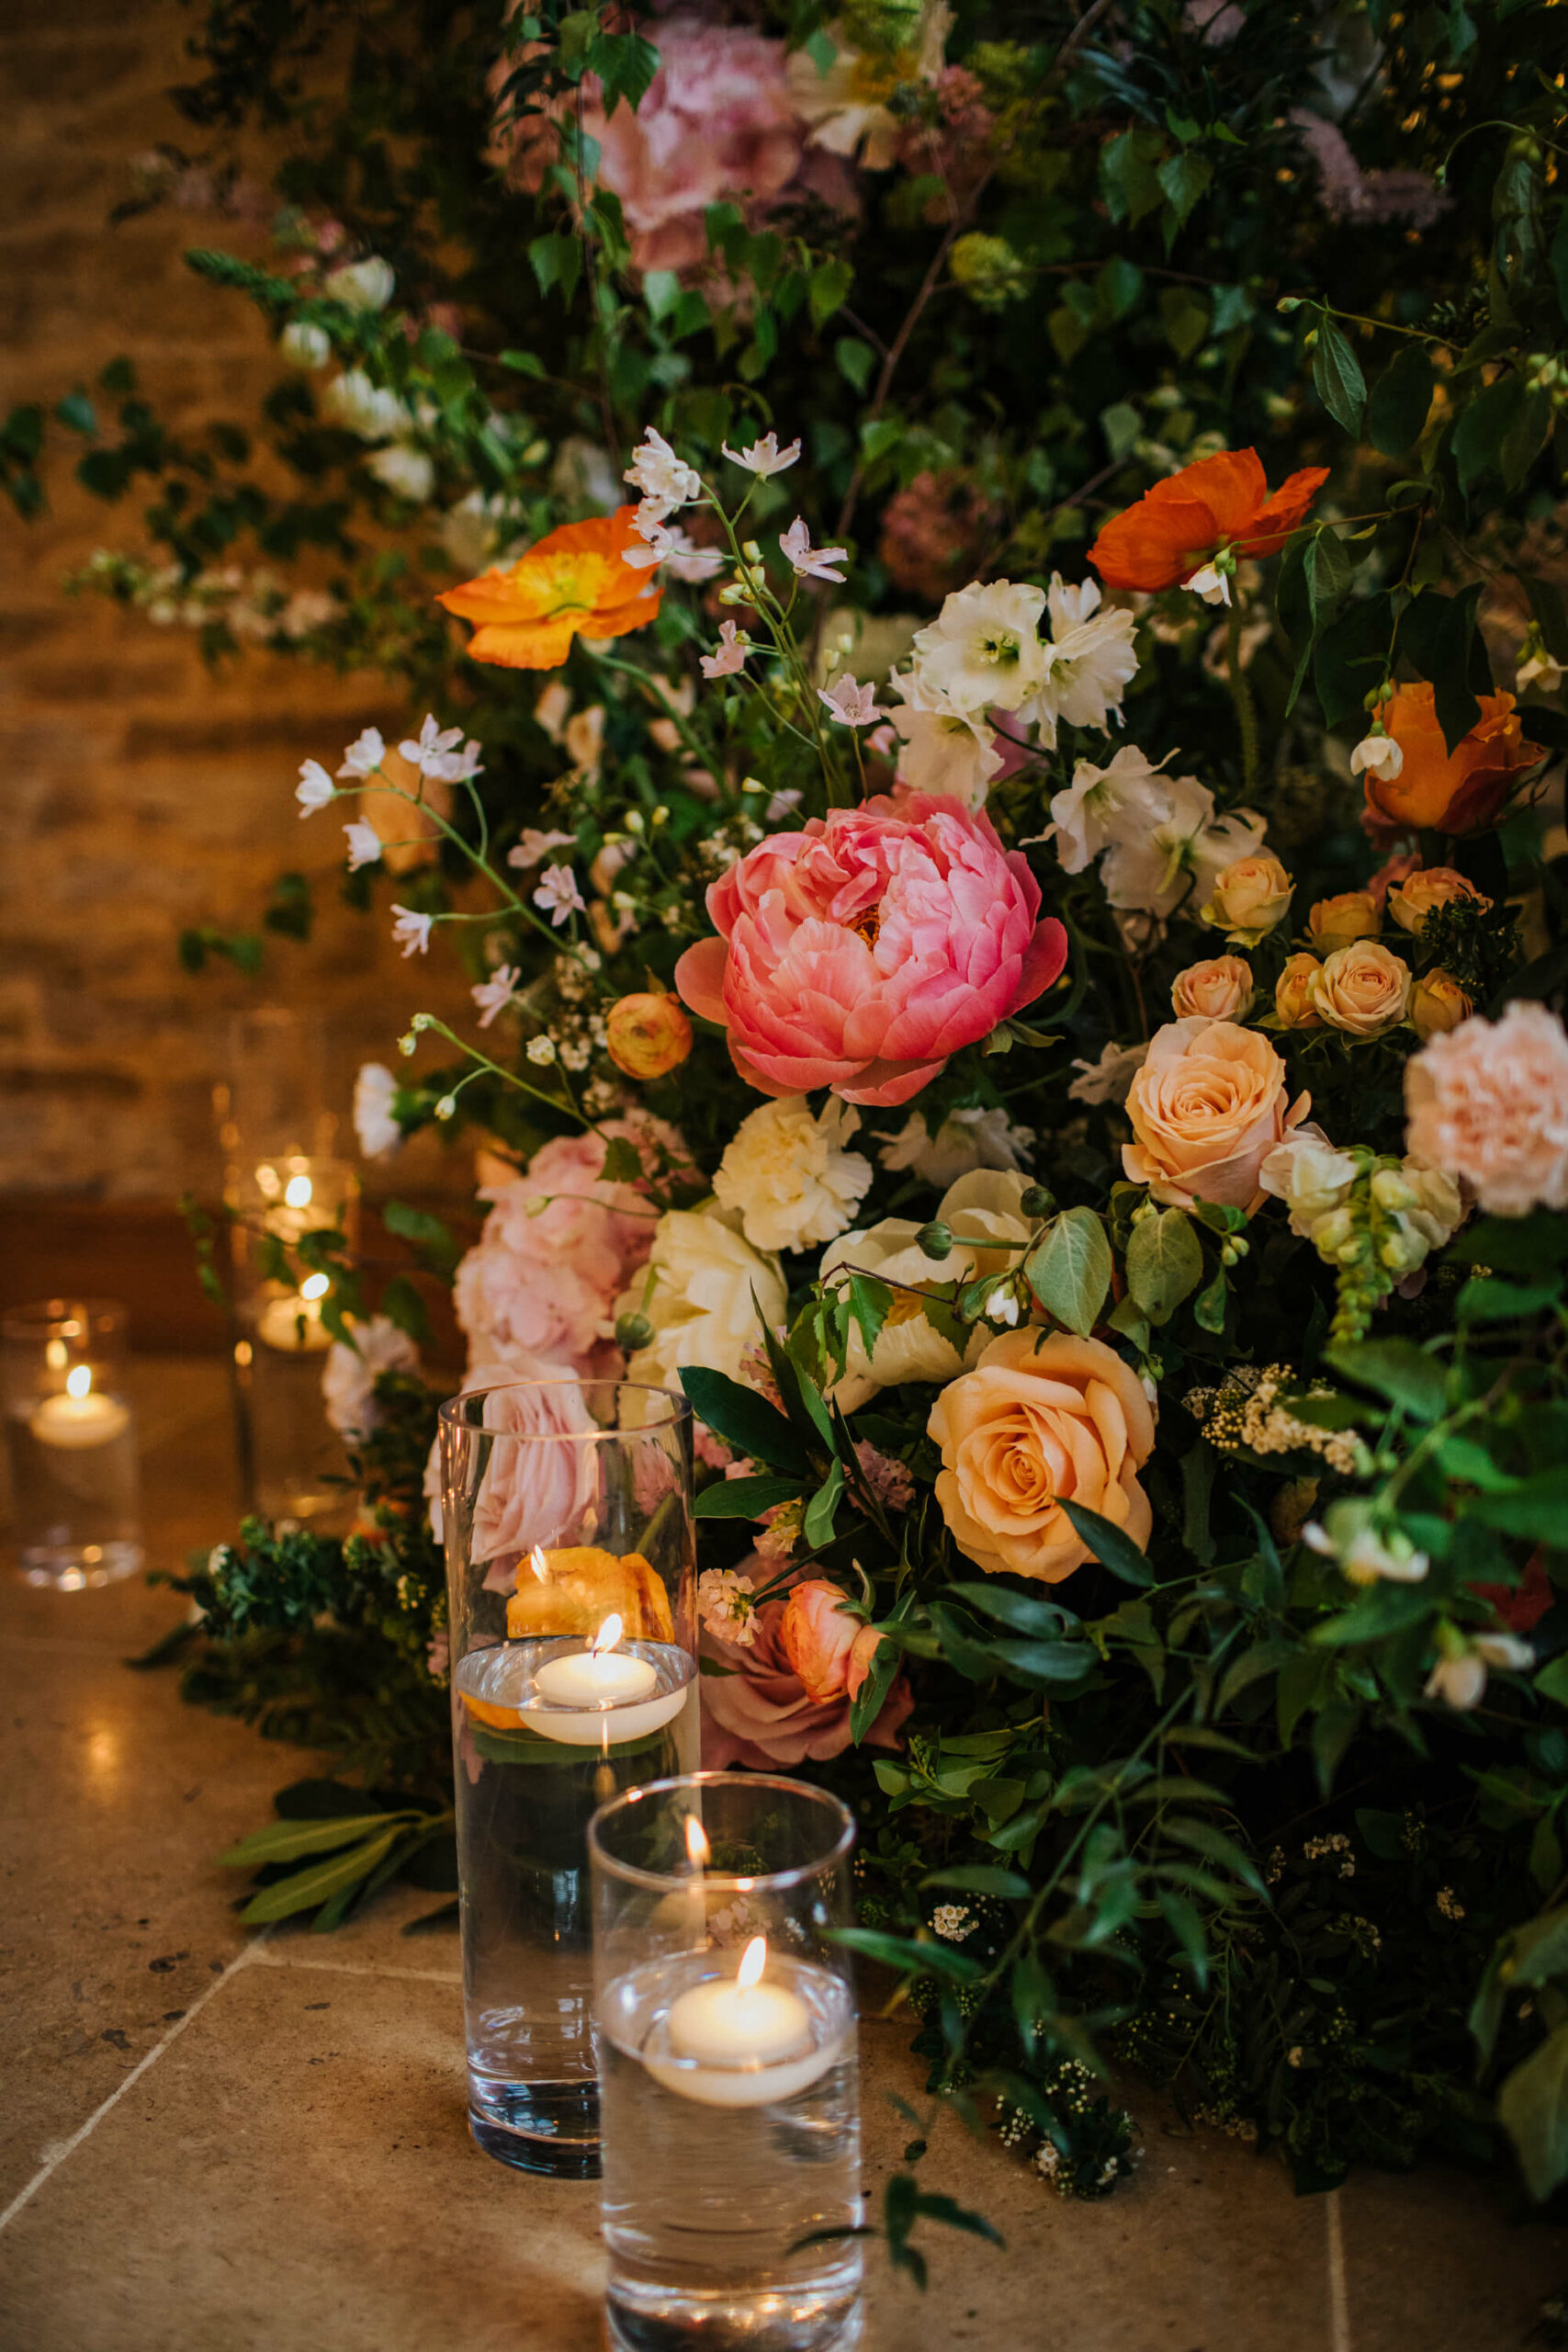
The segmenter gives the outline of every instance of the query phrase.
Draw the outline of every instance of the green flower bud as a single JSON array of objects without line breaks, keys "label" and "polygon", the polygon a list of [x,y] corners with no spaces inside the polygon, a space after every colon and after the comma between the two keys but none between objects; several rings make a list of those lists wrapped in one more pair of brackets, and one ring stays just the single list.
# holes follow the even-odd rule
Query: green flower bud
[{"label": "green flower bud", "polygon": [[953,1245],[953,1238],[950,1227],[942,1222],[931,1222],[921,1227],[916,1238],[917,1246],[927,1257],[939,1261],[944,1260],[951,1254]]},{"label": "green flower bud", "polygon": [[1032,1184],[1023,1191],[1020,1202],[1021,1213],[1032,1218],[1042,1218],[1050,1215],[1055,1206],[1055,1195],[1048,1188],[1041,1184]]},{"label": "green flower bud", "polygon": [[628,1353],[637,1351],[649,1344],[653,1335],[653,1328],[649,1317],[642,1314],[634,1312],[622,1315],[616,1321],[615,1334],[616,1345]]}]

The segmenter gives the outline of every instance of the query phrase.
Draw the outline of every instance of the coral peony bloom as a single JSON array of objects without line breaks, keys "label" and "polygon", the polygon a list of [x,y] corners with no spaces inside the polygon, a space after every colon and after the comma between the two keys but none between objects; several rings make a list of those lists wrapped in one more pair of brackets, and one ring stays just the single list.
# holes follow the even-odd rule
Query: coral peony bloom
[{"label": "coral peony bloom", "polygon": [[1223,547],[1235,546],[1241,556],[1260,557],[1275,551],[1302,522],[1329,469],[1316,467],[1294,472],[1270,498],[1262,465],[1255,449],[1221,453],[1201,460],[1153,486],[1141,500],[1104,527],[1088,555],[1109,587],[1156,592],[1180,584]]},{"label": "coral peony bloom", "polygon": [[1180,972],[1172,984],[1172,1005],[1178,1018],[1201,1016],[1209,1021],[1234,1021],[1243,1019],[1252,1004],[1255,991],[1252,971],[1243,957],[1228,956],[1198,962]]},{"label": "coral peony bloom", "polygon": [[676,986],[692,1010],[726,1028],[737,1070],[759,1091],[775,1097],[828,1087],[852,1102],[884,1106],[905,1102],[935,1077],[951,1053],[987,1035],[1055,981],[1066,959],[1066,932],[1055,918],[1038,919],[1041,893],[1021,853],[1005,853],[987,818],[950,797],[915,794],[897,803],[880,797],[764,841],[707,890],[707,910],[721,935],[687,950],[676,968]]},{"label": "coral peony bloom", "polygon": [[[728,1671],[702,1677],[703,1761],[706,1769],[722,1770],[734,1763],[762,1770],[831,1758],[850,1745],[852,1700],[848,1657],[833,1634],[831,1646],[838,1667],[829,1668],[826,1648],[813,1652],[814,1668],[822,1666],[821,1687],[836,1681],[838,1689],[823,1698],[812,1695],[792,1660],[784,1632],[791,1599],[764,1602],[748,1620],[749,1642],[742,1645],[705,1632],[703,1652]],[[893,1748],[914,1702],[906,1674],[900,1671],[866,1737],[867,1745]],[[772,1574],[768,1563],[755,1555],[741,1564],[761,1586]],[[848,1620],[857,1638],[870,1632]],[[858,1690],[868,1656],[852,1687]],[[819,1590],[842,1598],[831,1586]]]},{"label": "coral peony bloom", "polygon": [[1255,1211],[1265,1196],[1258,1179],[1262,1162],[1311,1107],[1305,1092],[1287,1108],[1286,1066],[1264,1036],[1232,1023],[1194,1017],[1175,1022],[1157,1032],[1129,1091],[1126,1107],[1137,1141],[1122,1148],[1124,1173],[1133,1182],[1147,1184],[1156,1199],[1189,1207],[1198,1199]]},{"label": "coral peony bloom", "polygon": [[936,1498],[958,1548],[987,1573],[1008,1572],[1053,1584],[1094,1555],[1059,1506],[1063,1497],[1105,1517],[1141,1546],[1151,1532],[1153,1512],[1135,1475],[1154,1449],[1155,1422],[1139,1378],[1111,1348],[1091,1339],[1025,1329],[1003,1334],[986,1348],[974,1367],[944,1388],[929,1416],[928,1433],[941,1449],[943,1466],[935,1482]]},{"label": "coral peony bloom", "polygon": [[1568,1040],[1562,1020],[1540,1003],[1515,1001],[1495,1023],[1475,1017],[1432,1039],[1406,1066],[1407,1151],[1414,1159],[1464,1182],[1488,1214],[1521,1216],[1536,1205],[1568,1208]]},{"label": "coral peony bloom", "polygon": [[1469,833],[1489,825],[1506,798],[1517,777],[1544,755],[1544,748],[1526,739],[1511,694],[1502,693],[1480,696],[1481,718],[1450,753],[1436,714],[1434,687],[1427,682],[1402,684],[1382,712],[1387,731],[1398,743],[1404,758],[1398,776],[1385,781],[1369,770],[1364,780],[1367,817],[1375,839],[1400,831],[1428,829],[1450,834]]},{"label": "coral peony bloom", "polygon": [[510,566],[493,568],[437,597],[443,607],[477,625],[467,652],[477,662],[523,669],[552,669],[565,662],[575,635],[593,639],[613,639],[647,625],[658,615],[662,592],[623,559],[626,550],[645,546],[633,526],[637,509],[627,504],[613,514],[561,526],[536,543]]},{"label": "coral peony bloom", "polygon": [[857,1697],[883,1637],[842,1607],[846,1597],[841,1589],[829,1581],[812,1578],[795,1585],[788,1594],[779,1632],[784,1651],[809,1697],[818,1705]]},{"label": "coral peony bloom", "polygon": [[622,997],[612,1008],[606,1019],[606,1051],[616,1067],[637,1081],[649,1081],[665,1075],[686,1059],[692,1050],[693,1035],[689,1021],[677,998],[668,993],[642,992]]}]

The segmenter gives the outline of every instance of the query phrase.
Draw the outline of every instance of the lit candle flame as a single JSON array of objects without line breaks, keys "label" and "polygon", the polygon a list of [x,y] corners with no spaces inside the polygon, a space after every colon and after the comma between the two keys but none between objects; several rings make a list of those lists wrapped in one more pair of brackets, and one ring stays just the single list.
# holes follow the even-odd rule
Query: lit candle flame
[{"label": "lit candle flame", "polygon": [[612,1650],[621,1642],[623,1632],[623,1619],[617,1614],[611,1614],[600,1626],[590,1645],[591,1652],[594,1657]]},{"label": "lit candle flame", "polygon": [[300,1295],[305,1300],[315,1301],[324,1296],[330,1287],[330,1277],[324,1273],[318,1272],[306,1277],[300,1285]]},{"label": "lit candle flame", "polygon": [[535,1544],[528,1555],[529,1565],[535,1577],[541,1582],[547,1582],[549,1572],[547,1559],[541,1546]]},{"label": "lit candle flame", "polygon": [[67,1376],[66,1386],[69,1395],[75,1399],[85,1398],[90,1391],[92,1379],[91,1367],[82,1363],[70,1371]]},{"label": "lit candle flame", "polygon": [[739,1989],[747,1989],[760,1982],[765,1969],[767,1957],[767,1945],[765,1936],[757,1936],[749,1942],[742,1955],[737,1973],[737,1984]]},{"label": "lit candle flame", "polygon": [[307,1175],[299,1175],[289,1179],[286,1186],[284,1197],[287,1206],[297,1208],[309,1205],[312,1198],[312,1180]]},{"label": "lit candle flame", "polygon": [[685,1824],[685,1839],[689,1859],[694,1869],[705,1870],[710,1859],[711,1848],[701,1823],[694,1814],[687,1816]]}]

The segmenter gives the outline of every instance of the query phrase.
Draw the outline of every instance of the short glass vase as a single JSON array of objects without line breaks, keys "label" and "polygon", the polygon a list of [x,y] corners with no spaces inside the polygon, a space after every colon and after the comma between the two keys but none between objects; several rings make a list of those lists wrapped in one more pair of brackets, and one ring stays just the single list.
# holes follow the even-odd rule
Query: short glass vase
[{"label": "short glass vase", "polygon": [[593,2038],[587,1825],[595,1809],[632,1784],[694,1769],[699,1744],[690,1405],[673,1393],[625,1382],[552,1380],[473,1390],[442,1406],[441,1444],[470,2130],[487,2154],[521,2168],[588,2178],[599,2171],[599,2104]]},{"label": "short glass vase", "polygon": [[28,1583],[67,1591],[100,1587],[138,1572],[144,1560],[140,1510],[140,1453],[134,1411],[127,1391],[128,1313],[122,1303],[101,1299],[51,1299],[7,1310],[0,1323],[0,1377],[12,1495],[13,1529],[20,1575]]},{"label": "short glass vase", "polygon": [[861,2169],[856,2012],[850,1956],[832,1933],[851,1923],[849,1858],[855,1830],[847,1808],[825,1791],[770,1774],[698,1773],[629,1791],[596,1814],[589,1832],[593,1875],[595,1980],[604,2143],[602,2219],[608,2256],[608,2342],[619,2352],[830,2352],[859,2343],[862,2315]]}]

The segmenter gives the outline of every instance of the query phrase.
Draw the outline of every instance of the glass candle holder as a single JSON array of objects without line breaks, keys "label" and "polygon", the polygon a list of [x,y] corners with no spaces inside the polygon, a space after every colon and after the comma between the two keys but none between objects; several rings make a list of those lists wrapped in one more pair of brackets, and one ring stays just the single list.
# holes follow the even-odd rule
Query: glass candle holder
[{"label": "glass candle holder", "polygon": [[690,1408],[682,1396],[628,1383],[563,1380],[474,1390],[442,1406],[441,1436],[470,2130],[485,2152],[521,2168],[592,2177],[600,2161],[586,1832],[594,1809],[633,1783],[694,1769],[699,1747]]},{"label": "glass candle holder", "polygon": [[134,1414],[125,1389],[128,1310],[117,1301],[54,1299],[7,1311],[0,1321],[0,1369],[19,1568],[27,1582],[66,1589],[102,1586],[136,1572],[144,1561],[140,1516],[140,1466]]},{"label": "glass candle holder", "polygon": [[[302,1271],[292,1252],[306,1233],[329,1227],[344,1232],[351,1250],[358,1244],[359,1179],[351,1162],[291,1153],[232,1165],[226,1181],[235,1307],[234,1380],[241,1480],[247,1509],[276,1522],[318,1524],[350,1507],[347,1456],[325,1417],[321,1390],[324,1354],[333,1342],[321,1309],[330,1285],[327,1274]],[[285,1275],[278,1250],[290,1252]]]},{"label": "glass candle holder", "polygon": [[675,2352],[687,2344],[736,2352],[827,2352],[859,2341],[862,2251],[855,2238],[805,2239],[860,2223],[861,2190],[856,2014],[850,1956],[829,1934],[852,1919],[848,1863],[855,1828],[846,1807],[825,1791],[770,1774],[698,1773],[634,1789],[596,1813],[590,1828],[603,2141],[602,2223],[609,2258],[608,2335],[621,2352]]}]

